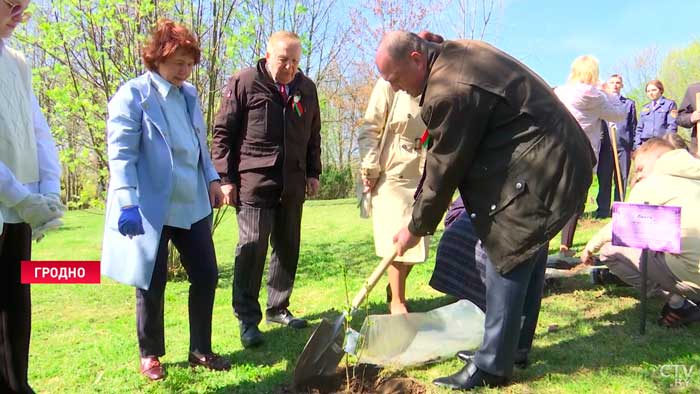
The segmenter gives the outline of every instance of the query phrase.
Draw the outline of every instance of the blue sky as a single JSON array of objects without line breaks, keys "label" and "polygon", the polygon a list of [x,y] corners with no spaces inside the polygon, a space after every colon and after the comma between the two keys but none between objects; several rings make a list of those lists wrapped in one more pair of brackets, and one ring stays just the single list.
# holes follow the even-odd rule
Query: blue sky
[{"label": "blue sky", "polygon": [[700,1],[695,0],[677,1],[643,0],[614,2],[601,0],[574,1],[560,0],[502,0],[503,7],[484,39],[521,60],[553,85],[564,84],[572,60],[579,55],[593,54],[601,61],[601,77],[617,72],[626,72],[623,66],[646,48],[656,47],[661,61],[669,50],[686,47],[692,40],[700,37]]}]

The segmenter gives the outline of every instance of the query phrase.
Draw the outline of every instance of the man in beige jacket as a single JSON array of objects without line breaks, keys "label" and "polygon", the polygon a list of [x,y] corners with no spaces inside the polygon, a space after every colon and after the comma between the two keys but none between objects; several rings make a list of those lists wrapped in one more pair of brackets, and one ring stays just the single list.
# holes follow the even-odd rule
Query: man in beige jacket
[{"label": "man in beige jacket", "polygon": [[[376,83],[371,95],[358,135],[358,143],[360,151],[362,179],[366,193],[371,192],[371,202],[376,256],[385,257],[390,255],[394,252],[393,235],[409,223],[411,217],[414,195],[420,179],[422,162],[420,138],[427,128],[420,117],[419,100],[402,91],[394,92],[390,84],[380,78]],[[403,256],[396,258],[388,270],[390,293],[388,297],[391,314],[407,313],[405,294],[406,279],[414,264],[423,262],[427,259],[430,237],[423,237],[416,246],[406,251]]]},{"label": "man in beige jacket", "polygon": [[[700,161],[683,149],[675,149],[665,140],[653,137],[640,146],[635,154],[635,160],[637,172],[637,182],[629,194],[628,202],[675,206],[681,206],[681,253],[677,255],[663,252],[650,252],[648,256],[649,289],[660,292],[668,298],[667,304],[663,307],[658,324],[669,327],[676,327],[694,322],[700,321],[700,308],[696,305],[700,299],[700,223],[697,219],[700,215]],[[600,260],[616,275],[634,287],[641,288],[641,275],[639,268],[642,250],[612,245],[612,223],[609,223],[590,240],[583,251],[581,259],[583,263],[592,263],[594,253],[600,250]]]}]

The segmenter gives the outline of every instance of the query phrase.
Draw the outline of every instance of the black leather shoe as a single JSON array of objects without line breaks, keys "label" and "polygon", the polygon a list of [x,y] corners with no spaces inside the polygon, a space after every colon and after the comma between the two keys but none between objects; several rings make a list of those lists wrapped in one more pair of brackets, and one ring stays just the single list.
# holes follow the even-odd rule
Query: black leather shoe
[{"label": "black leather shoe", "polygon": [[[514,360],[514,367],[521,369],[526,369],[529,365],[529,360],[527,352],[517,351]],[[468,350],[464,350],[456,353],[456,357],[461,361],[467,364],[472,362],[475,356],[475,352]]]},{"label": "black leather shoe", "polygon": [[481,370],[472,363],[470,363],[462,368],[460,371],[452,375],[435,379],[433,383],[438,386],[450,388],[454,390],[469,390],[474,388],[487,386],[494,387],[505,386],[508,382],[508,378],[501,376],[493,375]]},{"label": "black leather shoe", "polygon": [[240,323],[240,338],[242,345],[246,348],[251,348],[259,346],[264,342],[263,336],[256,324],[246,324]]},{"label": "black leather shoe", "polygon": [[307,321],[303,319],[294,317],[288,309],[284,309],[277,312],[266,311],[266,323],[276,323],[288,326],[294,328],[299,329],[307,327],[308,325]]}]

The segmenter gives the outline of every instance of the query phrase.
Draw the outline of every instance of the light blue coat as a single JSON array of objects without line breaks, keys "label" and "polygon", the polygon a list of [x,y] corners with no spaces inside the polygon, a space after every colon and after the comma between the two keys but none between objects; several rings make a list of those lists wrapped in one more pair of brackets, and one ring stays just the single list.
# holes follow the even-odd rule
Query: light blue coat
[{"label": "light blue coat", "polygon": [[[123,283],[147,290],[151,280],[162,229],[165,221],[172,189],[173,157],[165,136],[167,124],[157,97],[158,92],[151,82],[151,75],[148,73],[129,81],[119,89],[108,105],[108,152],[110,175],[101,265],[102,274]],[[190,113],[193,127],[199,139],[201,169],[207,183],[220,179],[207,152],[206,129],[196,90],[192,85],[185,83],[182,90]],[[129,202],[138,205],[142,215],[145,234],[130,239],[117,232],[121,206],[126,202],[118,200],[116,190],[126,187],[136,188],[136,201]]]}]

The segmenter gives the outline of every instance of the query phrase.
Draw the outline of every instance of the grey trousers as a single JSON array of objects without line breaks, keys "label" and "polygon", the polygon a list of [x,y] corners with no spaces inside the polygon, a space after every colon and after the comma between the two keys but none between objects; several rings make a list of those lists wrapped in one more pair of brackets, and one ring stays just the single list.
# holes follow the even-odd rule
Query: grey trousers
[{"label": "grey trousers", "polygon": [[483,341],[474,358],[474,364],[480,369],[494,375],[509,377],[512,375],[514,359],[516,352],[530,352],[540,309],[544,283],[548,246],[546,245],[529,259],[504,275],[497,272],[492,264],[485,264],[486,306],[485,329]]},{"label": "grey trousers", "polygon": [[[666,263],[664,252],[649,252],[647,260],[647,287],[649,295],[654,295],[660,289],[668,293],[680,295],[689,298],[694,301],[700,301],[700,288],[689,283],[681,281],[675,276]],[[615,246],[607,242],[600,250],[600,256],[601,262],[608,266],[611,272],[627,283],[638,289],[641,289],[642,280],[640,271],[641,249]]]},{"label": "grey trousers", "polygon": [[275,312],[288,308],[295,278],[299,255],[302,203],[279,205],[272,208],[262,208],[243,205],[237,209],[237,218],[239,229],[239,239],[235,254],[232,303],[235,316],[245,325],[258,325],[263,317],[258,300],[269,242],[272,247],[267,285],[268,294],[267,307],[268,312]]}]

